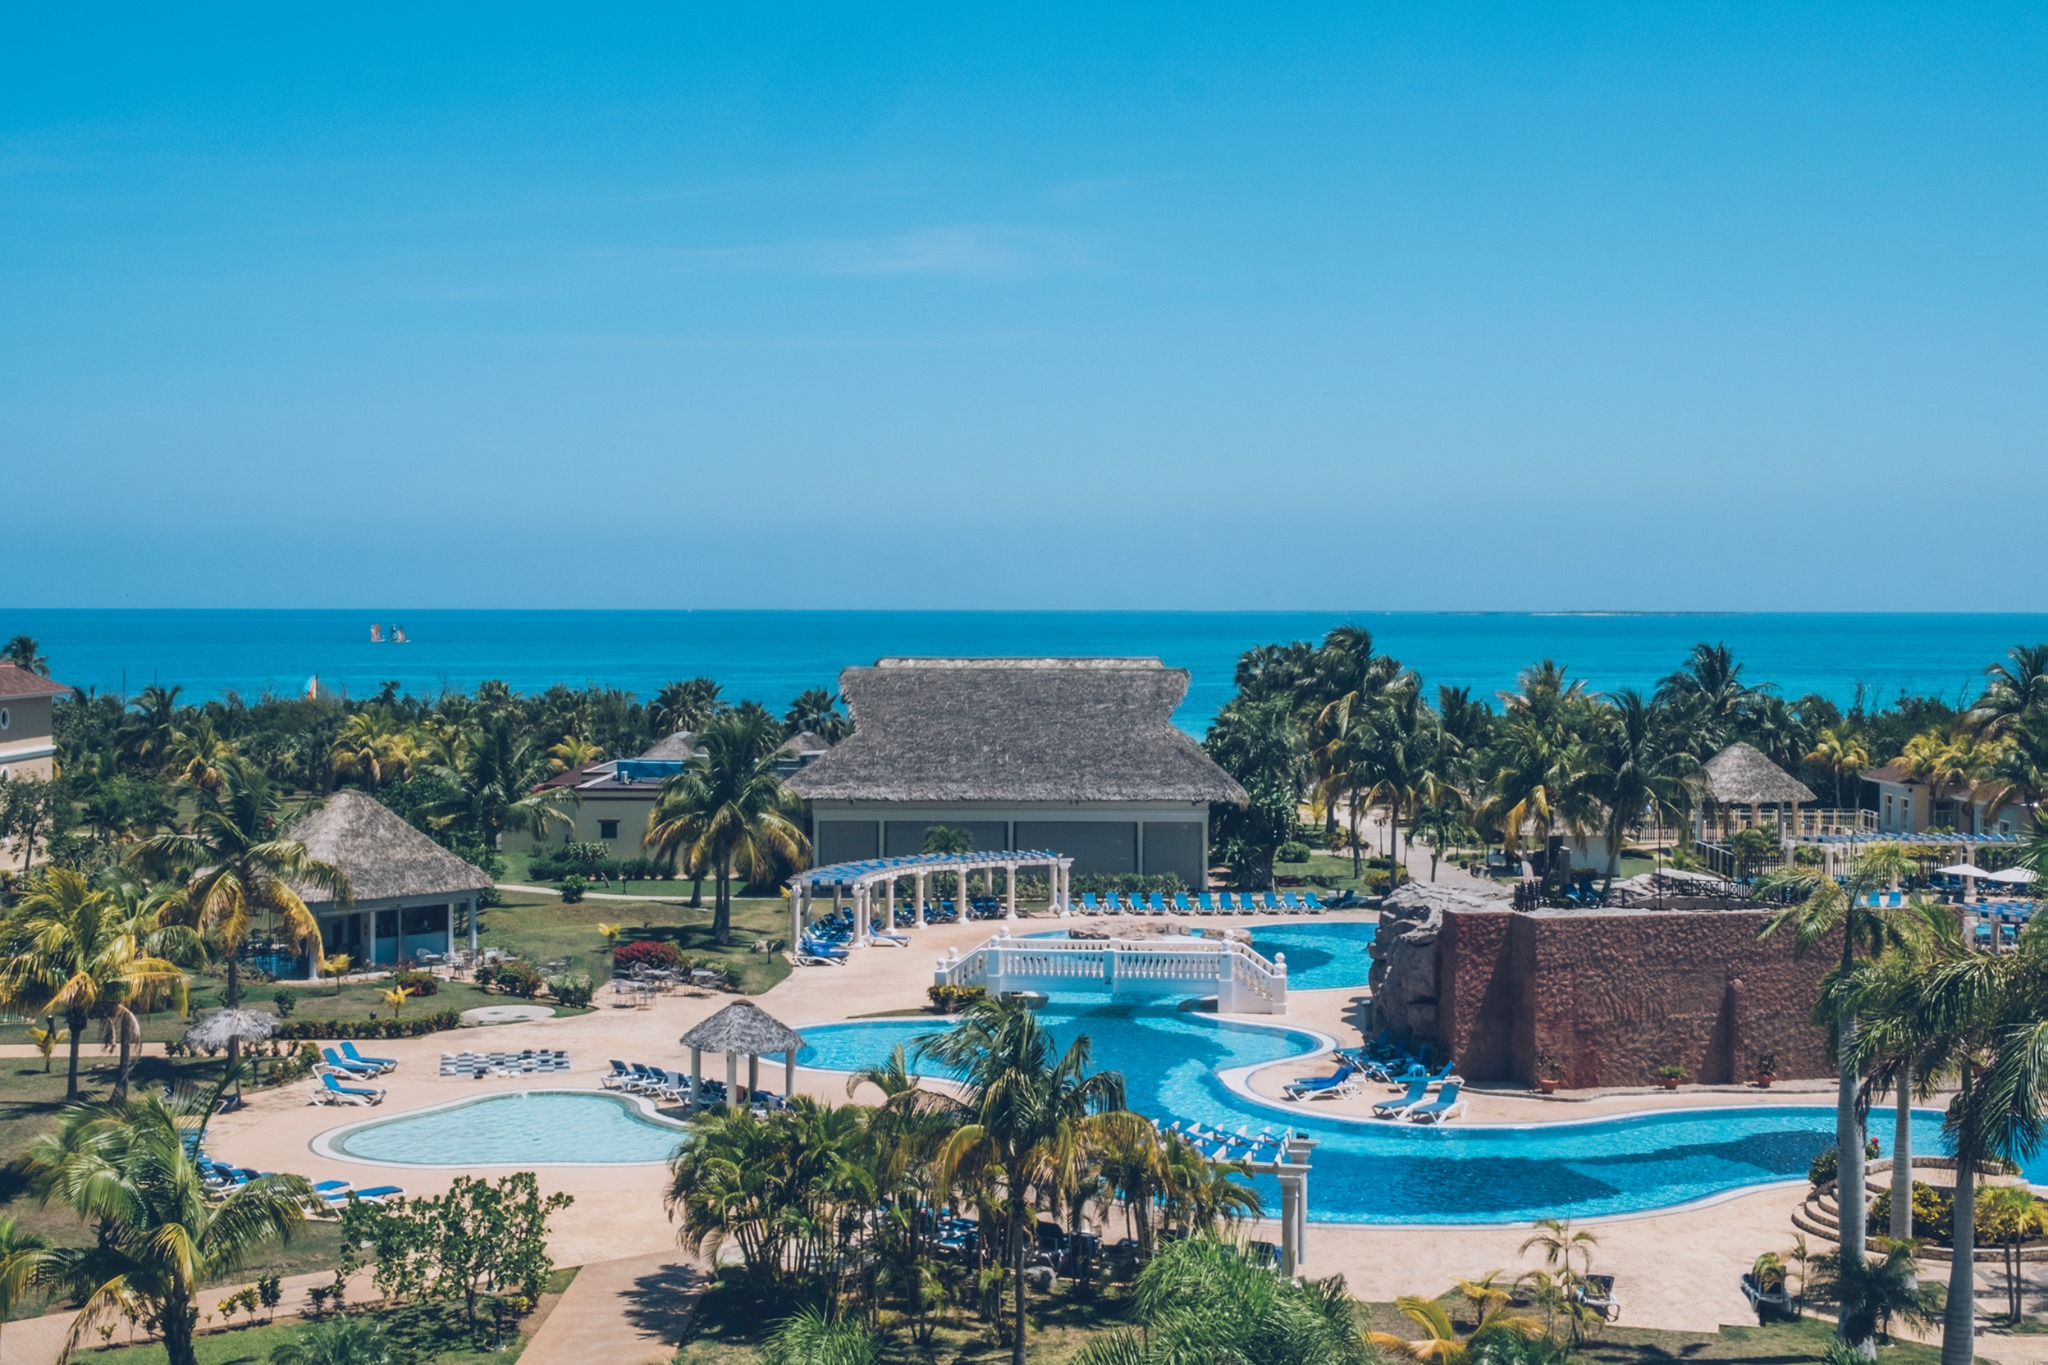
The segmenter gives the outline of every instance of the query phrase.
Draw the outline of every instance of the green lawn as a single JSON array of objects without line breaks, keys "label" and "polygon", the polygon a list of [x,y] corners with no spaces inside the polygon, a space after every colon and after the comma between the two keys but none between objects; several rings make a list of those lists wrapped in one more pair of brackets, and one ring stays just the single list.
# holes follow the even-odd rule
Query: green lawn
[{"label": "green lawn", "polygon": [[[484,1365],[516,1361],[553,1301],[543,1298],[540,1314],[519,1325],[518,1335],[499,1346],[478,1343],[456,1310],[439,1304],[408,1304],[374,1310],[398,1359],[417,1365]],[[207,1333],[194,1342],[200,1365],[267,1365],[272,1349],[296,1341],[310,1325],[301,1319]],[[94,1352],[89,1358],[112,1365],[163,1365],[168,1356],[161,1345],[149,1344]],[[559,1296],[577,1273],[572,1268],[555,1272],[548,1285],[548,1295]]]},{"label": "green lawn", "polygon": [[610,969],[598,923],[623,924],[622,943],[645,939],[671,942],[692,959],[723,964],[735,973],[744,993],[759,994],[787,976],[791,967],[783,953],[751,953],[751,944],[760,939],[788,940],[788,902],[780,897],[734,900],[731,943],[722,947],[712,942],[709,894],[702,909],[657,902],[591,901],[565,905],[558,897],[506,892],[504,905],[481,911],[479,943],[516,952],[534,961],[569,958],[572,970],[588,973],[598,983],[609,978]]}]

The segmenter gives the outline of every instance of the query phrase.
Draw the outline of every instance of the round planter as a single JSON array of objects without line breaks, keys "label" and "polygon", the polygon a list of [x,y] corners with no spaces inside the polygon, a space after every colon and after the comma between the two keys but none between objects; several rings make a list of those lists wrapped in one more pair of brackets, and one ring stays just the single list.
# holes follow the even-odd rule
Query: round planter
[{"label": "round planter", "polygon": [[1535,1082],[1535,1087],[1541,1094],[1548,1095],[1555,1094],[1561,1082],[1556,1078],[1540,1077]]},{"label": "round planter", "polygon": [[1679,1088],[1682,1078],[1666,1077],[1660,1077],[1657,1082],[1664,1090],[1674,1091]]}]

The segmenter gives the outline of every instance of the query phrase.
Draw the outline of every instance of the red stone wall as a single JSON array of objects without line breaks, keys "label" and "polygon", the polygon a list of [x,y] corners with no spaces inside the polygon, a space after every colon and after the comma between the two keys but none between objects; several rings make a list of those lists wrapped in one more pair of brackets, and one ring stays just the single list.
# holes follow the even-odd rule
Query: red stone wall
[{"label": "red stone wall", "polygon": [[1567,1088],[1652,1084],[1663,1065],[1682,1064],[1689,1079],[1707,1083],[1748,1082],[1758,1054],[1774,1053],[1780,1078],[1829,1076],[1824,1033],[1809,1021],[1818,986],[1834,956],[1823,947],[1796,960],[1788,938],[1757,941],[1767,915],[1760,911],[1522,914],[1511,912],[1448,911],[1438,940],[1439,1034],[1467,1080],[1531,1083],[1539,1053],[1560,1063]]}]

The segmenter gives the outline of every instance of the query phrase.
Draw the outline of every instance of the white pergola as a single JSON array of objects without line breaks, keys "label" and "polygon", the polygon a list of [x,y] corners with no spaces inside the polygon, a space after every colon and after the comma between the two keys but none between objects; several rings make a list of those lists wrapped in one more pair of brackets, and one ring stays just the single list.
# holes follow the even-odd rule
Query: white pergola
[{"label": "white pergola", "polygon": [[1018,870],[1047,869],[1052,909],[1063,916],[1070,912],[1071,857],[1046,850],[1007,850],[956,854],[922,854],[828,865],[801,872],[791,879],[791,948],[800,944],[809,921],[812,902],[820,888],[831,888],[835,909],[843,896],[852,898],[856,919],[855,944],[865,946],[872,936],[878,886],[884,926],[894,927],[895,889],[899,879],[914,878],[915,927],[924,927],[930,876],[936,872],[958,873],[962,878],[961,915],[967,914],[967,877],[976,871],[986,873],[988,893],[993,895],[996,871],[1006,873],[1005,919],[1016,918]]}]

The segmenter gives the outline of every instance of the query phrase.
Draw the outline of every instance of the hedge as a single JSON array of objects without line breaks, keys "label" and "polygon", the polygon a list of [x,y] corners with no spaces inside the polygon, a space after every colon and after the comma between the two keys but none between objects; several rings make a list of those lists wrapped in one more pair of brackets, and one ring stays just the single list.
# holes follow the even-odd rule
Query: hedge
[{"label": "hedge", "polygon": [[613,969],[615,973],[629,970],[636,966],[662,970],[673,970],[683,966],[683,955],[675,944],[663,941],[637,941],[617,948],[613,954]]},{"label": "hedge", "polygon": [[423,1014],[404,1015],[393,1018],[356,1020],[310,1019],[283,1022],[272,1034],[273,1038],[287,1040],[399,1039],[421,1036],[460,1027],[460,1011],[450,1008]]}]

